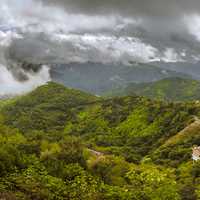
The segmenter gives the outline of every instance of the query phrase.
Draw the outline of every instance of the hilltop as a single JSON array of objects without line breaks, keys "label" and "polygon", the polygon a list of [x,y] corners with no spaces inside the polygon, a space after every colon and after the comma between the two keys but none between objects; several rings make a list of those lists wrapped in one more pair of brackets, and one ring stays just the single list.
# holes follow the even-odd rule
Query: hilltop
[{"label": "hilltop", "polygon": [[0,168],[0,193],[4,199],[74,199],[100,200],[121,199],[128,200],[159,199],[163,200],[170,199],[174,200],[181,199],[194,199],[198,197],[200,192],[198,185],[198,172],[199,162],[192,164],[191,157],[192,145],[199,145],[199,124],[195,121],[200,115],[200,104],[196,102],[175,103],[149,99],[145,97],[135,96],[114,97],[108,99],[99,97],[77,90],[71,89],[55,83],[50,82],[30,93],[12,100],[1,102],[0,117],[0,157],[1,161]]},{"label": "hilltop", "polygon": [[134,94],[148,97],[153,99],[157,99],[171,101],[180,101],[199,100],[200,98],[200,82],[196,80],[189,79],[177,77],[171,77],[173,78],[168,78],[153,82],[147,83],[132,83],[127,86],[127,87],[123,88],[119,88],[115,90],[111,91],[109,95],[113,96],[118,95],[127,95]]}]

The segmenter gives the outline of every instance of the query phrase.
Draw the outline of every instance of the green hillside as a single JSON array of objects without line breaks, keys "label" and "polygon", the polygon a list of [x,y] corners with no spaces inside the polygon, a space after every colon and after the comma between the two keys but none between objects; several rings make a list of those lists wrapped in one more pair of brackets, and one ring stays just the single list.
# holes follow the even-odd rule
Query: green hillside
[{"label": "green hillside", "polygon": [[113,91],[112,91],[110,95],[114,95],[114,96],[118,95],[122,95],[135,94],[148,97],[150,98],[157,99],[172,101],[180,101],[195,100],[199,100],[200,98],[200,82],[195,80],[180,78],[166,78],[168,79],[163,79],[159,81],[148,83],[142,83],[138,84],[134,83],[129,84],[128,86],[124,88],[120,88]]},{"label": "green hillside", "polygon": [[96,97],[86,93],[76,90],[72,89],[68,89],[61,85],[51,82],[49,84],[41,87],[30,93],[30,94],[17,99],[13,104],[7,106],[6,109],[3,109],[3,112],[5,112],[6,120],[5,118],[7,124],[18,128],[23,132],[33,130],[42,130],[47,131],[62,130],[67,120],[72,118],[75,113],[71,111],[71,108],[78,107],[82,105],[89,104],[97,101]]},{"label": "green hillside", "polygon": [[191,156],[193,145],[200,145],[200,125],[199,121],[200,113],[200,106],[199,102],[174,103],[148,99],[144,97],[135,96],[117,97],[106,99],[98,97],[76,90],[67,88],[55,83],[49,83],[28,94],[12,100],[0,102],[0,199],[10,199],[41,200],[45,199],[60,200],[122,200],[194,200],[200,198],[200,188],[199,184],[200,170],[200,162],[192,163]]}]

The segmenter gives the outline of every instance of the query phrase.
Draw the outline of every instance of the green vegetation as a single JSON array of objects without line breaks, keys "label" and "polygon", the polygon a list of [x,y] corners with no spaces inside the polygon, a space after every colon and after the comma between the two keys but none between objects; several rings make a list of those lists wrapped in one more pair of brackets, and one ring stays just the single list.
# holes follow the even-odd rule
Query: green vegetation
[{"label": "green vegetation", "polygon": [[123,88],[119,88],[110,92],[108,95],[114,96],[119,95],[125,95],[136,94],[141,96],[145,96],[153,99],[157,99],[171,101],[182,101],[195,100],[199,100],[200,98],[200,82],[195,80],[180,78],[172,78],[174,77],[170,78],[163,79],[159,81],[148,83],[132,83],[127,86],[127,87]]},{"label": "green vegetation", "polygon": [[108,99],[101,98],[73,89],[68,89],[61,85],[50,82],[30,93],[12,100],[0,102],[0,199],[39,200],[87,200],[191,200],[200,199],[200,187],[199,183],[200,173],[200,162],[192,163],[191,154],[193,145],[200,145],[200,123],[198,118],[200,114],[200,104],[196,102],[182,102],[176,103],[159,101],[136,96],[117,97]]}]

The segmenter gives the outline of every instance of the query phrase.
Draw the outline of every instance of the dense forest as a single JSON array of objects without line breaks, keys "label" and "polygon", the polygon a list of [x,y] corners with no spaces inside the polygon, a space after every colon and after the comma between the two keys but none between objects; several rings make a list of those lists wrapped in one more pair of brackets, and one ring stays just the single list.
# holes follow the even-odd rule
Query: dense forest
[{"label": "dense forest", "polygon": [[110,200],[189,200],[200,199],[200,162],[193,162],[191,158],[193,145],[200,145],[200,102],[179,102],[175,103],[155,100],[133,95],[120,97],[106,98],[98,97],[51,82],[26,95],[7,100],[0,100],[0,199],[13,200],[17,199],[22,200]]},{"label": "dense forest", "polygon": [[195,80],[187,78],[175,77],[169,77],[171,78],[160,79],[162,80],[146,83],[131,83],[126,86],[122,87],[119,87],[110,91],[110,92],[105,93],[105,96],[123,96],[136,94],[140,96],[144,96],[148,97],[152,99],[158,99],[168,101],[180,101],[199,100],[200,98],[200,81]]}]

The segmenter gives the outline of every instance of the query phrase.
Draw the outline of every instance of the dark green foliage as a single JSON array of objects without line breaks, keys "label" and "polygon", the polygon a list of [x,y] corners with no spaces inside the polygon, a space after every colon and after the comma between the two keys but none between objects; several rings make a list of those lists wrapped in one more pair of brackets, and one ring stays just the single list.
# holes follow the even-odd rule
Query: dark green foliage
[{"label": "dark green foliage", "polygon": [[200,83],[199,81],[183,78],[179,78],[174,77],[170,78],[167,78],[159,81],[148,83],[132,83],[127,86],[127,87],[123,88],[119,88],[110,92],[109,96],[124,95],[136,94],[139,95],[148,97],[154,99],[159,99],[171,101],[182,101],[195,100],[199,100],[200,98]]},{"label": "dark green foliage", "polygon": [[41,87],[40,87],[28,95],[22,97],[18,99],[12,104],[6,107],[3,111],[6,117],[6,124],[19,128],[22,132],[26,132],[32,130],[43,130],[49,132],[49,131],[62,130],[67,120],[73,119],[73,113],[71,109],[75,107],[77,109],[83,105],[93,103],[91,102],[96,101],[96,97],[76,90],[66,88],[60,85],[51,82],[46,85]]},{"label": "dark green foliage", "polygon": [[194,200],[200,198],[200,166],[198,162],[193,164],[191,160],[192,145],[200,145],[200,125],[198,117],[200,112],[200,106],[199,102],[174,103],[152,100],[142,97],[132,96],[104,99],[97,97],[53,83],[48,83],[47,85],[40,87],[29,94],[7,102],[2,103],[0,111],[0,198],[8,199],[41,200],[49,199],[56,200],[156,200]]}]

